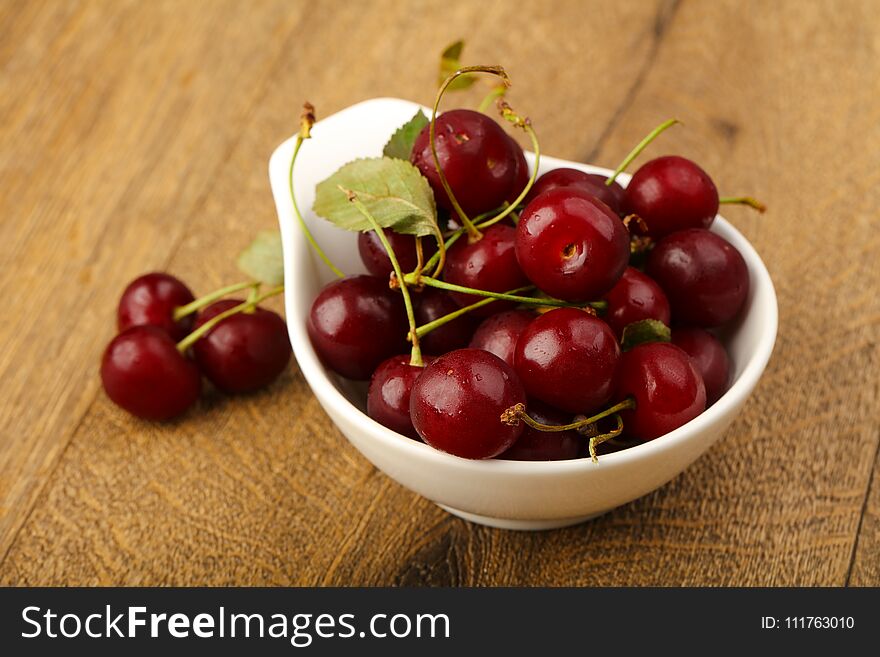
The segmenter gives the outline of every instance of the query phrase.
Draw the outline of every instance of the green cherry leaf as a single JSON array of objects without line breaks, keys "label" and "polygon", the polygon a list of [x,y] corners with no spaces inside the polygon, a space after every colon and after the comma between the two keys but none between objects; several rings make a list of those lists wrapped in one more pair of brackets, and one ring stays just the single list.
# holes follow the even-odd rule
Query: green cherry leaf
[{"label": "green cherry leaf", "polygon": [[[438,80],[438,86],[442,85],[444,81],[462,67],[460,59],[464,44],[464,40],[458,40],[447,47],[443,52],[441,56]],[[461,90],[470,87],[477,79],[472,75],[462,75],[454,80],[447,88],[449,90]]]},{"label": "green cherry leaf", "polygon": [[415,116],[409,121],[394,132],[383,150],[383,156],[405,160],[409,160],[415,140],[424,127],[430,122],[420,108]]},{"label": "green cherry leaf", "polygon": [[281,237],[279,231],[261,231],[253,242],[238,256],[237,265],[240,270],[252,279],[274,287],[284,283],[284,274]]},{"label": "green cherry leaf", "polygon": [[621,341],[621,346],[623,351],[627,351],[638,345],[651,342],[671,342],[671,333],[670,328],[658,320],[650,319],[646,319],[629,324],[624,328]]},{"label": "green cherry leaf", "polygon": [[355,160],[343,166],[328,178],[317,185],[313,211],[338,227],[351,231],[367,231],[374,227],[349,200],[344,189],[353,191],[381,226],[402,234],[421,236],[431,235],[440,236],[433,193],[428,182],[412,164],[400,159],[381,157]]}]

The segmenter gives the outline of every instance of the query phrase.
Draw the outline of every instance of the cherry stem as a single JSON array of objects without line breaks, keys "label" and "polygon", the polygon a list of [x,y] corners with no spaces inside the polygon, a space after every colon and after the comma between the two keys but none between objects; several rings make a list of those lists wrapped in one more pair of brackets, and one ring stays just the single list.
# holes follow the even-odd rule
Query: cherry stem
[{"label": "cherry stem", "polygon": [[284,292],[284,285],[280,285],[269,290],[263,293],[213,317],[184,338],[177,345],[178,350],[182,355],[198,340],[222,321],[231,316],[256,307],[260,302]]},{"label": "cherry stem", "polygon": [[239,291],[250,288],[254,290],[259,289],[260,283],[255,281],[246,281],[221,288],[184,305],[175,308],[173,314],[173,319],[177,321],[205,307],[227,295]]},{"label": "cherry stem", "polygon": [[438,234],[435,236],[438,249],[429,260],[429,264],[419,267],[419,273],[426,268],[432,267],[436,264],[435,270],[433,274],[435,277],[439,276],[445,266],[447,246],[437,225]]},{"label": "cherry stem", "polygon": [[609,432],[590,437],[588,445],[591,458],[594,464],[598,462],[598,457],[596,451],[597,446],[618,436],[622,433],[624,426],[622,418],[619,414],[615,414],[616,422],[616,427]]},{"label": "cherry stem", "polygon": [[653,130],[640,142],[633,149],[624,159],[611,176],[608,177],[605,182],[606,186],[611,186],[614,182],[620,173],[626,170],[629,165],[652,141],[668,128],[681,122],[676,119],[669,119],[658,126]]},{"label": "cherry stem", "polygon": [[[259,288],[254,286],[251,290],[246,300],[254,303],[259,294]],[[246,309],[242,312],[246,314],[253,314],[256,310],[256,305]]]},{"label": "cherry stem", "polygon": [[[474,222],[481,222],[476,224],[477,228],[483,228],[490,224],[487,218],[492,217],[507,208],[509,204],[506,201],[501,207],[481,214],[474,218]],[[451,234],[446,240],[444,245],[446,251],[465,233],[464,229],[458,229]],[[429,269],[437,263],[440,256],[439,252],[433,254],[431,258],[425,263],[423,269]],[[521,206],[514,204],[514,209]],[[439,274],[435,272],[434,277],[436,278]]]},{"label": "cherry stem", "polygon": [[470,66],[460,68],[447,78],[439,88],[433,107],[431,120],[429,126],[429,139],[433,160],[442,186],[469,236],[469,240],[475,242],[482,238],[482,233],[475,227],[457,201],[440,164],[436,144],[436,121],[438,110],[442,97],[449,86],[454,80],[463,75],[476,72],[488,73],[500,77],[505,87],[510,85],[509,79],[503,68],[499,66]]},{"label": "cherry stem", "polygon": [[742,197],[723,197],[719,198],[719,204],[737,204],[746,205],[763,214],[766,210],[766,206],[759,201],[751,197],[744,196]]},{"label": "cherry stem", "polygon": [[299,222],[300,227],[311,246],[316,253],[338,278],[344,277],[343,272],[336,267],[320,247],[310,231],[299,209],[294,189],[294,167],[300,149],[305,139],[311,138],[310,130],[315,121],[314,108],[310,103],[305,103],[301,119],[301,126],[291,159],[288,176],[289,190],[294,212]]},{"label": "cherry stem", "polygon": [[577,430],[595,423],[604,418],[624,410],[635,408],[636,403],[633,397],[627,397],[626,399],[604,410],[593,416],[563,425],[549,425],[541,423],[527,414],[525,404],[519,403],[505,410],[501,416],[501,421],[508,425],[516,426],[520,420],[530,427],[543,432],[559,432],[571,430]]},{"label": "cherry stem", "polygon": [[496,99],[502,98],[505,94],[508,87],[502,83],[493,87],[489,93],[482,100],[478,107],[478,111],[485,113]]},{"label": "cherry stem", "polygon": [[588,306],[598,309],[604,309],[607,304],[603,301],[596,301],[583,304],[575,303],[549,298],[526,297],[508,293],[500,293],[463,286],[450,283],[430,277],[422,276],[417,279],[413,274],[407,274],[404,278],[406,283],[412,285],[421,283],[428,286],[453,292],[457,292],[494,299],[511,301],[520,304],[539,306],[566,307],[582,308]]},{"label": "cherry stem", "polygon": [[340,190],[346,193],[349,200],[370,223],[383,245],[391,263],[403,297],[409,325],[409,338],[412,343],[410,365],[416,367],[424,367],[416,326],[413,306],[407,285],[396,255],[381,226],[353,191],[339,186]]},{"label": "cherry stem", "polygon": [[[416,332],[419,338],[424,337],[424,335],[465,314],[493,302],[494,298],[484,298],[475,303],[465,306],[425,324],[417,328]],[[533,285],[523,287],[511,290],[506,293],[512,295],[534,289]]]},{"label": "cherry stem", "polygon": [[641,254],[653,248],[654,240],[648,236],[631,236],[630,241],[630,254]]},{"label": "cherry stem", "polygon": [[415,241],[417,261],[416,267],[413,273],[420,275],[424,267],[424,254],[421,236],[416,236]]},{"label": "cherry stem", "polygon": [[503,118],[526,131],[531,140],[535,157],[534,167],[528,182],[517,198],[498,214],[478,225],[478,229],[488,227],[502,220],[517,208],[529,193],[536,180],[540,163],[540,148],[536,133],[534,131],[528,118],[523,118],[514,113],[510,105],[500,99],[498,104]]},{"label": "cherry stem", "polygon": [[[444,254],[466,231],[463,229],[458,229],[449,236],[443,244],[442,249],[434,253],[423,266],[423,270],[426,270],[437,265],[441,255],[441,250]],[[481,221],[496,214],[506,208],[507,204],[501,207],[484,213],[474,218],[474,222]],[[442,266],[438,266],[433,275],[436,278],[442,270]],[[485,225],[481,223],[476,223],[478,228]],[[441,243],[438,240],[438,245]]]},{"label": "cherry stem", "polygon": [[643,218],[636,214],[628,214],[621,220],[630,234],[634,233],[633,224],[643,233],[647,233],[649,229]]}]

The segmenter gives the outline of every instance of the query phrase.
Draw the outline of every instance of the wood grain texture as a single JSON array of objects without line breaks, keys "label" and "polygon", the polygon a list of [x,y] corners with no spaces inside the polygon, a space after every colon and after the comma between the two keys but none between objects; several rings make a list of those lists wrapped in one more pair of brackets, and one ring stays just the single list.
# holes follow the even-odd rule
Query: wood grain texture
[{"label": "wood grain texture", "polygon": [[[880,111],[873,99],[880,74],[880,9],[875,2],[750,4],[684,0],[677,2],[567,2],[518,6],[514,13],[507,2],[279,2],[45,2],[0,4],[0,252],[7,316],[0,329],[0,584],[362,584],[367,585],[880,584],[880,484],[877,471],[880,310],[879,220]],[[236,400],[211,392],[196,411],[170,425],[141,424],[114,407],[99,390],[95,367],[104,342],[111,337],[115,300],[124,282],[145,269],[167,268],[203,292],[237,279],[233,257],[255,231],[275,224],[265,162],[275,145],[294,131],[299,102],[308,97],[324,115],[369,96],[398,96],[426,102],[433,97],[436,53],[459,35],[468,39],[467,60],[504,63],[514,80],[511,103],[534,119],[545,153],[613,165],[651,126],[672,115],[686,123],[663,136],[658,151],[687,153],[706,167],[725,194],[754,192],[772,208],[761,218],[738,208],[726,213],[762,253],[777,286],[782,324],[776,354],[752,401],[718,446],[668,486],[581,527],[535,534],[496,531],[457,520],[378,473],[333,429],[294,366],[271,389]]]}]

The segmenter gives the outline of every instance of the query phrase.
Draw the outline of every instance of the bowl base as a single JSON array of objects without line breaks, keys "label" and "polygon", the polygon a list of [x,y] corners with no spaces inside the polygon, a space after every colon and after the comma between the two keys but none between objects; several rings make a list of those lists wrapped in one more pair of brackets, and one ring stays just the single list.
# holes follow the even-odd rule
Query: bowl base
[{"label": "bowl base", "polygon": [[500,518],[479,515],[446,506],[438,503],[438,506],[453,515],[473,523],[501,529],[520,531],[540,531],[561,528],[579,524],[607,513],[608,510],[583,516],[553,519],[527,520]]}]

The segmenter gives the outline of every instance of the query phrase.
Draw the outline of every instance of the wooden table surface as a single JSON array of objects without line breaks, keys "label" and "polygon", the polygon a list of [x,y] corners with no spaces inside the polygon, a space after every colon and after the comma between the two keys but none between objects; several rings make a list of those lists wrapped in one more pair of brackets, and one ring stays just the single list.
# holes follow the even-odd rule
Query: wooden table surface
[{"label": "wooden table surface", "polygon": [[[61,1],[1,0],[0,9],[0,282],[4,293],[0,344],[0,584],[159,585],[880,585],[880,351],[880,2],[641,1],[536,3],[419,1]],[[771,208],[763,217],[738,207],[725,212],[763,255],[780,295],[780,331],[774,357],[747,408],[715,448],[665,488],[582,526],[544,533],[517,533],[484,528],[452,517],[378,472],[345,441],[316,403],[295,365],[270,389],[243,399],[210,394],[195,412],[169,425],[137,422],[111,404],[100,388],[96,364],[112,334],[117,297],[128,280],[147,270],[169,270],[203,293],[237,280],[234,257],[257,230],[274,227],[275,215],[267,178],[267,158],[276,145],[295,131],[301,102],[310,99],[324,116],[369,96],[396,96],[426,102],[433,98],[438,53],[459,36],[467,39],[467,63],[504,63],[514,82],[510,101],[533,120],[547,154],[612,166],[648,129],[672,115],[686,124],[665,134],[653,152],[682,152],[704,165],[725,194],[754,193]],[[457,102],[471,103],[482,94],[466,92]]]}]

